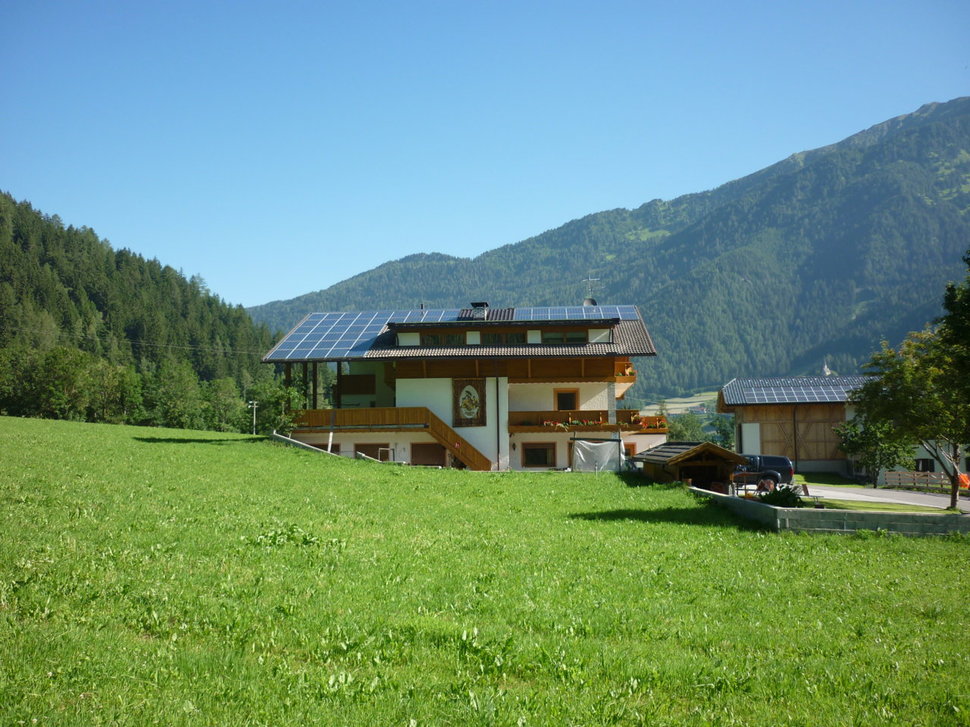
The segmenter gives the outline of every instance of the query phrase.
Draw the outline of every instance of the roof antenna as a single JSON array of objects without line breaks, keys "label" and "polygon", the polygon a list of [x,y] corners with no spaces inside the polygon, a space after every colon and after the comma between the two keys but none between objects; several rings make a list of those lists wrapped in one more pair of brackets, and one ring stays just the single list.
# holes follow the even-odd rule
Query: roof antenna
[{"label": "roof antenna", "polygon": [[593,297],[593,282],[599,282],[600,279],[596,279],[592,278],[588,275],[586,279],[582,282],[587,282],[587,295],[583,302],[583,306],[596,306],[597,302]]}]

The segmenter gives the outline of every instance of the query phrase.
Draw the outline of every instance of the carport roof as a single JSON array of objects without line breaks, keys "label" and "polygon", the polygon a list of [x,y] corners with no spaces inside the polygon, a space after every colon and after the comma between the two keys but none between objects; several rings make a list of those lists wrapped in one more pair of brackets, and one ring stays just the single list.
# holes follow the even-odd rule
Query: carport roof
[{"label": "carport roof", "polygon": [[660,465],[674,465],[701,454],[708,454],[736,464],[743,464],[747,461],[744,456],[710,442],[668,442],[636,454],[632,459],[636,461],[653,463]]}]

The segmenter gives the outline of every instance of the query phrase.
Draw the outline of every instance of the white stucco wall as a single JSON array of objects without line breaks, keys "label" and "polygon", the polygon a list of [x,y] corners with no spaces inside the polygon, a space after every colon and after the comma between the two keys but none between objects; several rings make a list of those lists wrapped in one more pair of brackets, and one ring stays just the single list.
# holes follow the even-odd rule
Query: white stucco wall
[{"label": "white stucco wall", "polygon": [[579,389],[579,408],[585,410],[606,410],[609,406],[608,387],[607,383],[580,383],[576,384],[529,383],[525,384],[513,384],[509,386],[509,406],[511,411],[555,411],[554,389]]},{"label": "white stucco wall", "polygon": [[[556,443],[556,468],[563,468],[570,466],[569,455],[570,444],[574,436],[571,432],[541,432],[517,433],[510,438],[510,442],[515,445],[515,449],[510,452],[510,461],[511,469],[518,470],[534,470],[538,468],[527,468],[522,466],[521,444],[526,442],[547,443]],[[634,444],[638,453],[664,443],[668,437],[664,434],[633,435],[628,434],[621,437],[624,444]],[[609,440],[615,438],[615,432],[583,432],[578,436],[593,439]]]},{"label": "white stucco wall", "polygon": [[665,443],[667,440],[667,434],[623,434],[623,440],[625,444],[633,444],[635,447],[635,453],[638,454],[646,450]]},{"label": "white stucco wall", "polygon": [[450,425],[452,420],[452,380],[447,378],[403,379],[397,379],[397,407],[423,406],[428,408],[440,418]]},{"label": "white stucco wall", "polygon": [[452,405],[453,390],[451,378],[397,379],[397,407],[422,406],[429,409],[457,432],[501,469],[508,469],[508,378],[487,377],[485,381],[486,425],[482,427],[454,427]]},{"label": "white stucco wall", "polygon": [[[389,431],[387,432],[367,432],[335,433],[333,437],[333,444],[339,446],[341,456],[352,458],[354,454],[354,446],[360,444],[387,444],[394,452],[394,462],[409,462],[411,458],[411,452],[410,448],[412,443],[432,443],[436,441],[426,432],[409,432]],[[308,432],[299,434],[299,441],[326,449],[328,441],[329,432]]]},{"label": "white stucco wall", "polygon": [[523,442],[552,443],[556,444],[556,468],[563,468],[568,466],[568,445],[570,437],[569,433],[538,432],[534,433],[523,433],[512,435],[509,442],[516,448],[510,451],[510,469],[518,470],[534,471],[541,468],[522,467],[522,446]]}]

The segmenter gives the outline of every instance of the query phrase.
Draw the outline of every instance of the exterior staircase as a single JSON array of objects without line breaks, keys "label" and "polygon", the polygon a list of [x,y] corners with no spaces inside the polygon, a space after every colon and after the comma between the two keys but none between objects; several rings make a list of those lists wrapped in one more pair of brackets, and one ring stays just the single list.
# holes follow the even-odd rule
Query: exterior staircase
[{"label": "exterior staircase", "polygon": [[490,471],[493,467],[492,461],[426,407],[388,407],[384,408],[342,409],[321,409],[299,410],[294,413],[295,433],[302,431],[359,431],[364,432],[425,430],[454,457],[466,465],[469,469],[477,471]]}]

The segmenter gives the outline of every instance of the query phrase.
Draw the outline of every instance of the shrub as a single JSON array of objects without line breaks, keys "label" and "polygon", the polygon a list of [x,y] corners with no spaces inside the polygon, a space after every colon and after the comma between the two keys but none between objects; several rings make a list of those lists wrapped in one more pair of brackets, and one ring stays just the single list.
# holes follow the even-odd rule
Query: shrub
[{"label": "shrub", "polygon": [[802,507],[804,503],[794,487],[786,485],[780,485],[770,492],[759,494],[758,498],[763,503],[780,507]]}]

